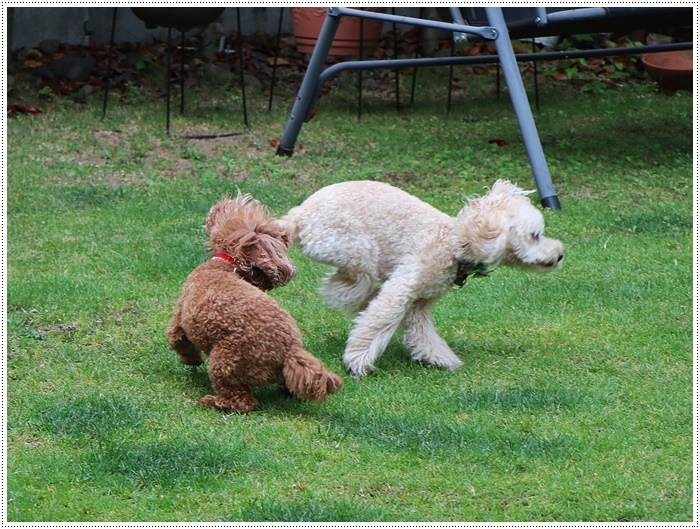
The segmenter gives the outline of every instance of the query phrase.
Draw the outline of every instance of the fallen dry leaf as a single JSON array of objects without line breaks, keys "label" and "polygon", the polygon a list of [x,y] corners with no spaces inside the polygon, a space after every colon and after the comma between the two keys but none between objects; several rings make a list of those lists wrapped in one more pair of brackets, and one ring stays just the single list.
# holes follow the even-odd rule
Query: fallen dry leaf
[{"label": "fallen dry leaf", "polygon": [[[289,61],[281,57],[278,57],[276,61],[276,65],[279,66],[286,66],[291,65]],[[268,57],[267,59],[267,63],[271,66],[275,66],[275,58],[273,57]]]},{"label": "fallen dry leaf", "polygon": [[8,105],[8,111],[13,114],[19,114],[17,113],[28,114],[40,114],[41,112],[40,110],[34,107],[25,106],[25,105],[14,104],[12,105]]}]

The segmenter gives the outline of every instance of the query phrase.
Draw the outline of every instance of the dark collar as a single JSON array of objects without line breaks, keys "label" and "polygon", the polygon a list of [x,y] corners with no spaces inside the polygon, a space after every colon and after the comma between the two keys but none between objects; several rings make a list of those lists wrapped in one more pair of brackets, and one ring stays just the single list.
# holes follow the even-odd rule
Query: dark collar
[{"label": "dark collar", "polygon": [[459,262],[456,276],[453,284],[458,288],[461,288],[465,283],[468,277],[472,275],[479,277],[487,277],[490,271],[485,263],[463,262]]}]

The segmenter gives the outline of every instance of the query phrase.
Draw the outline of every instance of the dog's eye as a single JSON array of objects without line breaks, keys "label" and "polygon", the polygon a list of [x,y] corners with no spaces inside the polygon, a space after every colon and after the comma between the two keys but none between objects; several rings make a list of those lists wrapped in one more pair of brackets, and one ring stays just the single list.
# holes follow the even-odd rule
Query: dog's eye
[{"label": "dog's eye", "polygon": [[531,235],[531,237],[535,240],[539,240],[540,234],[535,232],[534,231]]}]

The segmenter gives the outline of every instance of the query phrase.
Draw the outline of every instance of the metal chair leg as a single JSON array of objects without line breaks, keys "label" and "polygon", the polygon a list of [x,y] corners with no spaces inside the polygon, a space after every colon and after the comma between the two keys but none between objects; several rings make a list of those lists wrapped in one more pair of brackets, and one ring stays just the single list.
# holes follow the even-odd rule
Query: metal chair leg
[{"label": "metal chair leg", "polygon": [[180,115],[184,114],[185,83],[185,32],[181,30],[181,57],[180,84]]},{"label": "metal chair leg", "polygon": [[497,100],[500,100],[501,92],[501,66],[499,62],[496,66],[496,94]]},{"label": "metal chair leg", "polygon": [[[401,110],[400,102],[400,71],[398,68],[394,70],[395,76],[396,105],[397,112]],[[397,27],[396,23],[392,23],[393,43],[394,53],[394,57],[398,59],[398,42]],[[396,8],[392,6],[392,14],[395,15],[396,13]]]},{"label": "metal chair leg", "polygon": [[170,127],[171,83],[171,32],[172,28],[168,25],[167,34],[167,47],[166,54],[167,58],[166,65],[166,136],[170,138]]},{"label": "metal chair leg", "polygon": [[[410,101],[411,106],[414,101],[415,92],[416,86],[416,81],[418,68],[414,66],[413,70],[412,79]],[[416,60],[422,53],[422,49],[421,40],[420,36],[419,36],[416,48],[416,52],[415,56]],[[423,7],[420,7],[419,14],[419,18],[423,18]]]},{"label": "metal chair leg", "polygon": [[[358,111],[357,116],[358,122],[361,121],[362,115],[362,93],[363,71],[362,69],[358,69],[358,78],[357,82],[358,90]],[[359,58],[360,62],[364,60],[364,19],[360,18],[360,37]]]},{"label": "metal chair leg", "polygon": [[108,95],[110,86],[112,57],[115,40],[115,34],[117,15],[117,6],[113,10],[112,24],[111,28],[108,57],[107,62],[107,69],[105,77],[105,81],[102,118],[104,120],[106,113],[108,99]]},{"label": "metal chair leg", "polygon": [[[536,109],[539,113],[540,107],[539,97],[538,76],[538,62],[533,60],[534,74],[534,85],[535,97]],[[532,53],[534,54],[536,51],[536,45],[535,38],[532,38]]]},{"label": "metal chair leg", "polygon": [[[448,92],[447,113],[449,114],[451,110],[452,102],[452,92],[453,84],[454,68],[454,64],[450,64],[449,67]],[[454,57],[455,47],[455,42],[453,37],[451,45],[451,57]]]},{"label": "metal chair leg", "polygon": [[272,70],[270,90],[268,105],[268,111],[272,110],[273,97],[276,78],[276,72],[280,49],[280,42],[282,26],[284,11],[284,7],[281,7],[280,10],[276,39],[276,43],[274,55],[274,60]]},{"label": "metal chair leg", "polygon": [[239,66],[240,73],[239,78],[241,86],[244,121],[246,127],[250,128],[248,117],[244,73],[243,51],[241,27],[241,18],[240,7],[236,7],[237,17],[238,44]]},{"label": "metal chair leg", "polygon": [[512,103],[518,122],[527,153],[532,167],[542,206],[557,210],[561,209],[558,198],[554,189],[532,113],[524,87],[501,8],[495,7],[486,7],[485,9],[489,25],[495,28],[498,32],[498,36],[495,40],[495,44]]},{"label": "metal chair leg", "polygon": [[341,17],[335,8],[329,8],[327,16],[312,54],[298,94],[294,104],[283,135],[277,148],[276,154],[282,156],[292,156],[297,138],[304,121],[309,120],[314,103],[318,96],[320,88],[319,79],[328,55],[330,47],[335,36]]}]

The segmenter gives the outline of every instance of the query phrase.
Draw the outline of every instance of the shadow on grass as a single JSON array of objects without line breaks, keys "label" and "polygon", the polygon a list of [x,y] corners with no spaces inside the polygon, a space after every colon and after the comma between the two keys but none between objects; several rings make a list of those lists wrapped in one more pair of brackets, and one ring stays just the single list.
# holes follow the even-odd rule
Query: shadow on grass
[{"label": "shadow on grass", "polygon": [[112,439],[86,458],[84,472],[88,474],[99,474],[121,478],[141,487],[169,487],[177,483],[186,482],[190,485],[202,484],[223,475],[231,475],[260,464],[260,455],[247,450],[240,441],[230,439],[222,440],[217,439],[176,436],[172,438],[147,442],[131,441]]},{"label": "shadow on grass", "polygon": [[28,419],[29,425],[36,427],[40,430],[54,435],[81,438],[107,436],[117,432],[134,429],[140,426],[144,418],[144,414],[140,404],[134,400],[120,396],[95,394],[90,396],[66,399],[50,398],[39,400],[30,412],[33,416]]},{"label": "shadow on grass", "polygon": [[467,393],[453,397],[453,404],[462,412],[468,412],[469,420],[463,418],[453,420],[443,415],[437,418],[427,413],[420,416],[410,408],[400,411],[383,408],[364,413],[349,409],[334,410],[329,416],[326,434],[331,438],[364,442],[390,451],[401,452],[411,451],[438,455],[442,453],[449,454],[461,449],[465,457],[484,459],[499,456],[508,459],[535,459],[556,460],[569,458],[580,449],[580,441],[565,434],[539,432],[522,424],[519,418],[560,412],[578,407],[581,397],[573,391],[542,390],[533,388],[512,388],[505,390],[489,390]]},{"label": "shadow on grass", "polygon": [[[179,366],[185,373],[180,373],[177,369],[173,369],[179,377],[178,384],[182,386],[187,395],[192,399],[194,407],[194,401],[206,395],[215,394],[207,372],[206,364],[194,367],[190,366]],[[253,388],[252,391],[259,403],[256,411],[270,411],[274,409],[289,411],[291,413],[299,413],[298,407],[293,406],[289,406],[290,401],[299,401],[287,391],[274,384],[266,386]],[[219,411],[223,414],[236,413],[235,411]]]},{"label": "shadow on grass", "polygon": [[578,391],[571,389],[555,390],[539,388],[516,387],[503,390],[484,390],[468,392],[457,396],[455,400],[460,409],[512,412],[535,414],[543,412],[559,412],[563,410],[576,408],[579,404],[581,397]]},{"label": "shadow on grass", "polygon": [[542,436],[534,432],[525,432],[499,429],[497,425],[490,427],[452,423],[433,422],[397,415],[386,415],[360,420],[356,417],[340,412],[333,415],[333,424],[331,428],[341,437],[361,438],[365,442],[393,451],[413,451],[435,453],[443,452],[448,453],[456,449],[462,450],[471,457],[486,458],[499,455],[509,458],[544,458],[549,460],[567,458],[575,451],[575,443],[567,435]]},{"label": "shadow on grass", "polygon": [[125,480],[141,487],[159,486],[164,487],[185,481],[190,483],[236,472],[251,465],[260,458],[259,454],[254,455],[244,447],[243,442],[230,437],[223,440],[204,438],[182,432],[169,432],[170,437],[148,441],[142,441],[144,424],[147,420],[144,406],[132,399],[118,396],[98,395],[60,400],[53,398],[44,400],[37,405],[40,411],[33,411],[28,423],[42,431],[77,442],[86,451],[77,468],[84,479],[114,479]]},{"label": "shadow on grass", "polygon": [[[187,366],[179,363],[175,354],[170,351],[172,358],[165,364],[160,364],[157,368],[160,377],[170,379],[181,388],[191,399],[195,400],[214,392],[207,370],[207,356],[203,355],[205,359],[205,363],[199,366]],[[277,410],[292,413],[303,413],[302,408],[296,404],[302,402],[287,391],[280,388],[275,384],[252,388],[252,392],[259,402],[258,411],[268,411]],[[329,359],[335,353],[340,359],[344,346],[344,342],[342,337],[335,333],[324,333],[312,344],[306,344],[307,350],[322,361],[328,369],[333,370],[343,378],[347,376],[344,369],[337,366],[331,367]],[[318,354],[311,352],[311,348],[322,353]],[[328,398],[338,398],[333,395]]]}]

